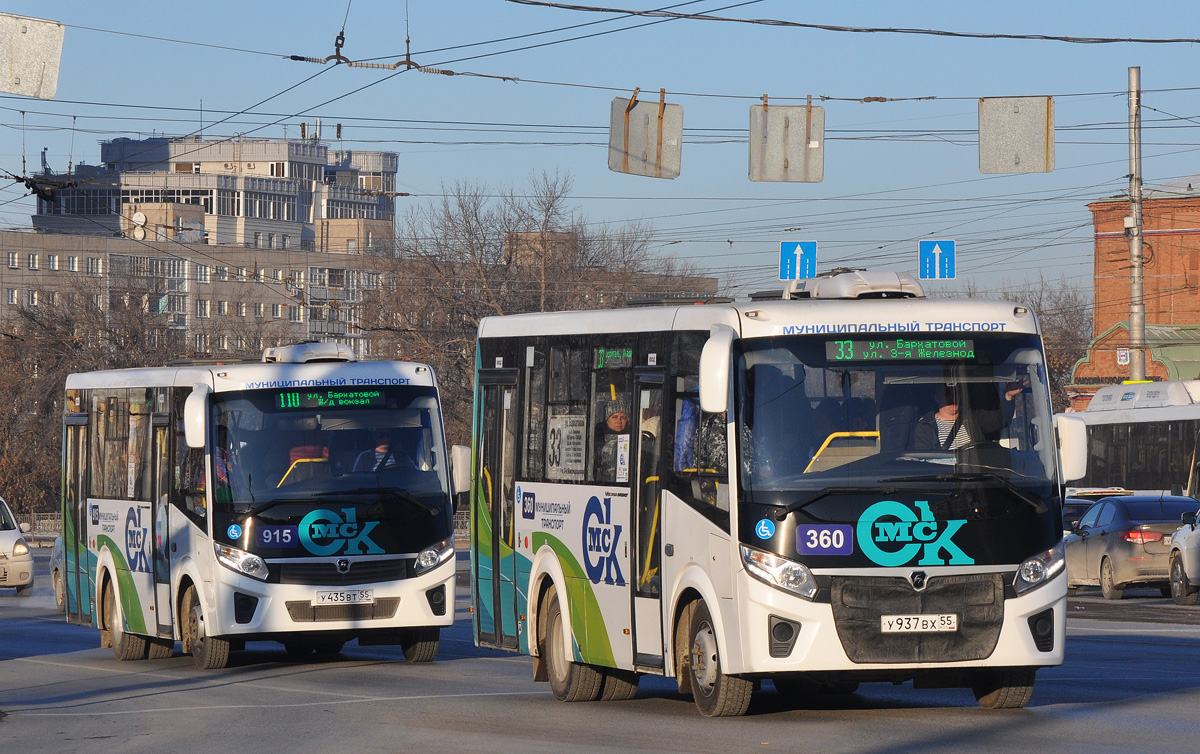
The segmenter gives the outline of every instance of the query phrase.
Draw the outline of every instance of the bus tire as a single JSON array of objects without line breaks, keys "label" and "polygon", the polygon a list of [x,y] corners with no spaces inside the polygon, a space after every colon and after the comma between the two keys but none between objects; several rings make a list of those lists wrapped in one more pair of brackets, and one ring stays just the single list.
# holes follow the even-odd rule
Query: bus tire
[{"label": "bus tire", "polygon": [[593,701],[600,696],[602,684],[602,674],[596,669],[588,665],[565,660],[567,653],[563,638],[564,630],[561,608],[555,587],[551,587],[546,594],[546,620],[540,651],[545,660],[551,689],[556,699],[566,702]]},{"label": "bus tire", "polygon": [[1107,557],[1102,559],[1100,566],[1100,575],[1099,579],[1102,595],[1106,600],[1120,600],[1123,596],[1123,588],[1119,587],[1115,584],[1113,568],[1110,560]]},{"label": "bus tire", "polygon": [[1196,605],[1198,600],[1197,588],[1191,584],[1184,569],[1181,555],[1176,553],[1171,557],[1170,572],[1170,595],[1176,604],[1182,606]]},{"label": "bus tire", "polygon": [[705,602],[701,599],[697,602],[692,618],[690,631],[689,654],[690,684],[694,700],[702,715],[714,717],[739,716],[745,714],[749,706],[754,684],[750,680],[724,674],[722,665],[714,622]]},{"label": "bus tire", "polygon": [[971,688],[980,707],[987,709],[1013,709],[1025,707],[1032,695],[1036,672],[1034,668],[1003,668],[995,670],[981,671],[975,675]]},{"label": "bus tire", "polygon": [[184,595],[182,615],[185,621],[184,628],[184,645],[192,655],[196,666],[201,669],[208,670],[224,668],[228,662],[230,646],[229,642],[206,634],[203,611],[194,585],[188,587]]},{"label": "bus tire", "polygon": [[105,585],[103,600],[105,623],[110,633],[113,652],[117,659],[121,661],[127,661],[143,659],[146,653],[146,641],[143,637],[125,632],[123,626],[123,619],[115,596],[115,592],[111,579]]},{"label": "bus tire", "polygon": [[174,640],[172,639],[154,637],[147,640],[147,655],[149,659],[154,660],[166,659],[172,657],[174,652]]},{"label": "bus tire", "polygon": [[436,657],[440,639],[440,628],[436,627],[406,628],[400,631],[400,644],[406,661],[410,663],[423,663],[432,662]]},{"label": "bus tire", "polygon": [[639,676],[635,671],[606,668],[603,672],[599,701],[625,701],[631,699],[636,695],[639,680]]}]

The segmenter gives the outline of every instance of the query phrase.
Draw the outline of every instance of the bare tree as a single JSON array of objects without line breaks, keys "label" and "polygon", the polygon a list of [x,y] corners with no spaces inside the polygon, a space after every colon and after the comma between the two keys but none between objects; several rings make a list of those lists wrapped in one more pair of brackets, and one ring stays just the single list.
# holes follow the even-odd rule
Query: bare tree
[{"label": "bare tree", "polygon": [[1004,284],[996,290],[980,289],[972,285],[958,293],[934,293],[935,296],[961,296],[1010,300],[1027,306],[1037,314],[1043,335],[1053,407],[1055,411],[1063,411],[1070,405],[1065,387],[1070,383],[1073,366],[1085,356],[1090,341],[1093,316],[1092,290],[1069,284],[1064,277],[1053,283],[1040,276],[1037,281],[1028,281],[1015,285]]},{"label": "bare tree", "polygon": [[[435,368],[445,400],[453,405],[470,405],[476,331],[482,317],[525,312],[617,307],[636,297],[715,294],[715,281],[696,277],[693,269],[673,259],[658,257],[650,251],[651,228],[635,223],[615,228],[590,224],[569,205],[570,178],[545,173],[532,177],[527,194],[508,189],[491,201],[484,186],[459,184],[446,191],[440,203],[414,209],[401,221],[397,237],[378,266],[382,274],[381,286],[362,303],[359,323],[376,355],[424,361]],[[447,412],[447,430],[452,439],[464,442],[469,434],[469,413]]]}]

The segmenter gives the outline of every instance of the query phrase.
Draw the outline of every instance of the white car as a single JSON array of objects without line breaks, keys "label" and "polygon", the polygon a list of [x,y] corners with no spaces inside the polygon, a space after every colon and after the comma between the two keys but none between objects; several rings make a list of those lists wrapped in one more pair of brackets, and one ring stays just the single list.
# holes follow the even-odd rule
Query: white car
[{"label": "white car", "polygon": [[1179,605],[1195,605],[1200,591],[1200,528],[1197,524],[1198,510],[1184,514],[1181,518],[1183,525],[1173,533],[1169,546],[1170,589],[1173,601]]},{"label": "white car", "polygon": [[7,503],[0,497],[0,587],[16,587],[18,597],[28,597],[32,595],[34,584],[34,561],[29,547],[23,535],[31,531],[30,525],[26,523],[18,524]]}]

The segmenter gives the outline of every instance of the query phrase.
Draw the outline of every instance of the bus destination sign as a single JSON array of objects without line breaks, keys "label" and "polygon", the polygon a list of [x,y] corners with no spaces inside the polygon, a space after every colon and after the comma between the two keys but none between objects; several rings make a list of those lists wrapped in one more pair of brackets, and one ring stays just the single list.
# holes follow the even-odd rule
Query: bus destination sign
[{"label": "bus destination sign", "polygon": [[955,338],[922,340],[908,339],[874,340],[835,340],[826,342],[826,358],[831,362],[920,361],[926,360],[971,359],[975,357],[974,343],[972,339]]},{"label": "bus destination sign", "polygon": [[280,391],[277,396],[276,408],[282,410],[320,408],[347,408],[387,406],[386,398],[381,390],[375,389],[320,388],[322,389]]}]

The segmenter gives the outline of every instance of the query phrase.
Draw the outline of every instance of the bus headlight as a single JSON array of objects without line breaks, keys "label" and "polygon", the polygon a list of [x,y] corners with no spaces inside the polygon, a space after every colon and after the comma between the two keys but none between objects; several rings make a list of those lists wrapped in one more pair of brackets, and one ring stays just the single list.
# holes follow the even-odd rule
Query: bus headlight
[{"label": "bus headlight", "polygon": [[19,537],[16,541],[14,547],[12,555],[15,557],[23,556],[29,554],[30,550],[24,539]]},{"label": "bus headlight", "polygon": [[788,560],[771,553],[741,545],[740,549],[744,566],[750,575],[772,586],[798,595],[811,601],[817,593],[817,585],[811,571],[803,564]]},{"label": "bus headlight", "polygon": [[1024,561],[1018,568],[1014,583],[1015,592],[1020,594],[1047,582],[1064,569],[1065,565],[1065,557],[1063,544],[1060,540],[1055,546]]},{"label": "bus headlight", "polygon": [[440,565],[454,556],[454,538],[450,537],[422,550],[417,556],[415,564],[415,575],[419,575]]},{"label": "bus headlight", "polygon": [[269,572],[264,560],[259,556],[242,550],[219,543],[214,543],[215,551],[217,559],[220,563],[233,570],[260,580],[267,580]]}]

